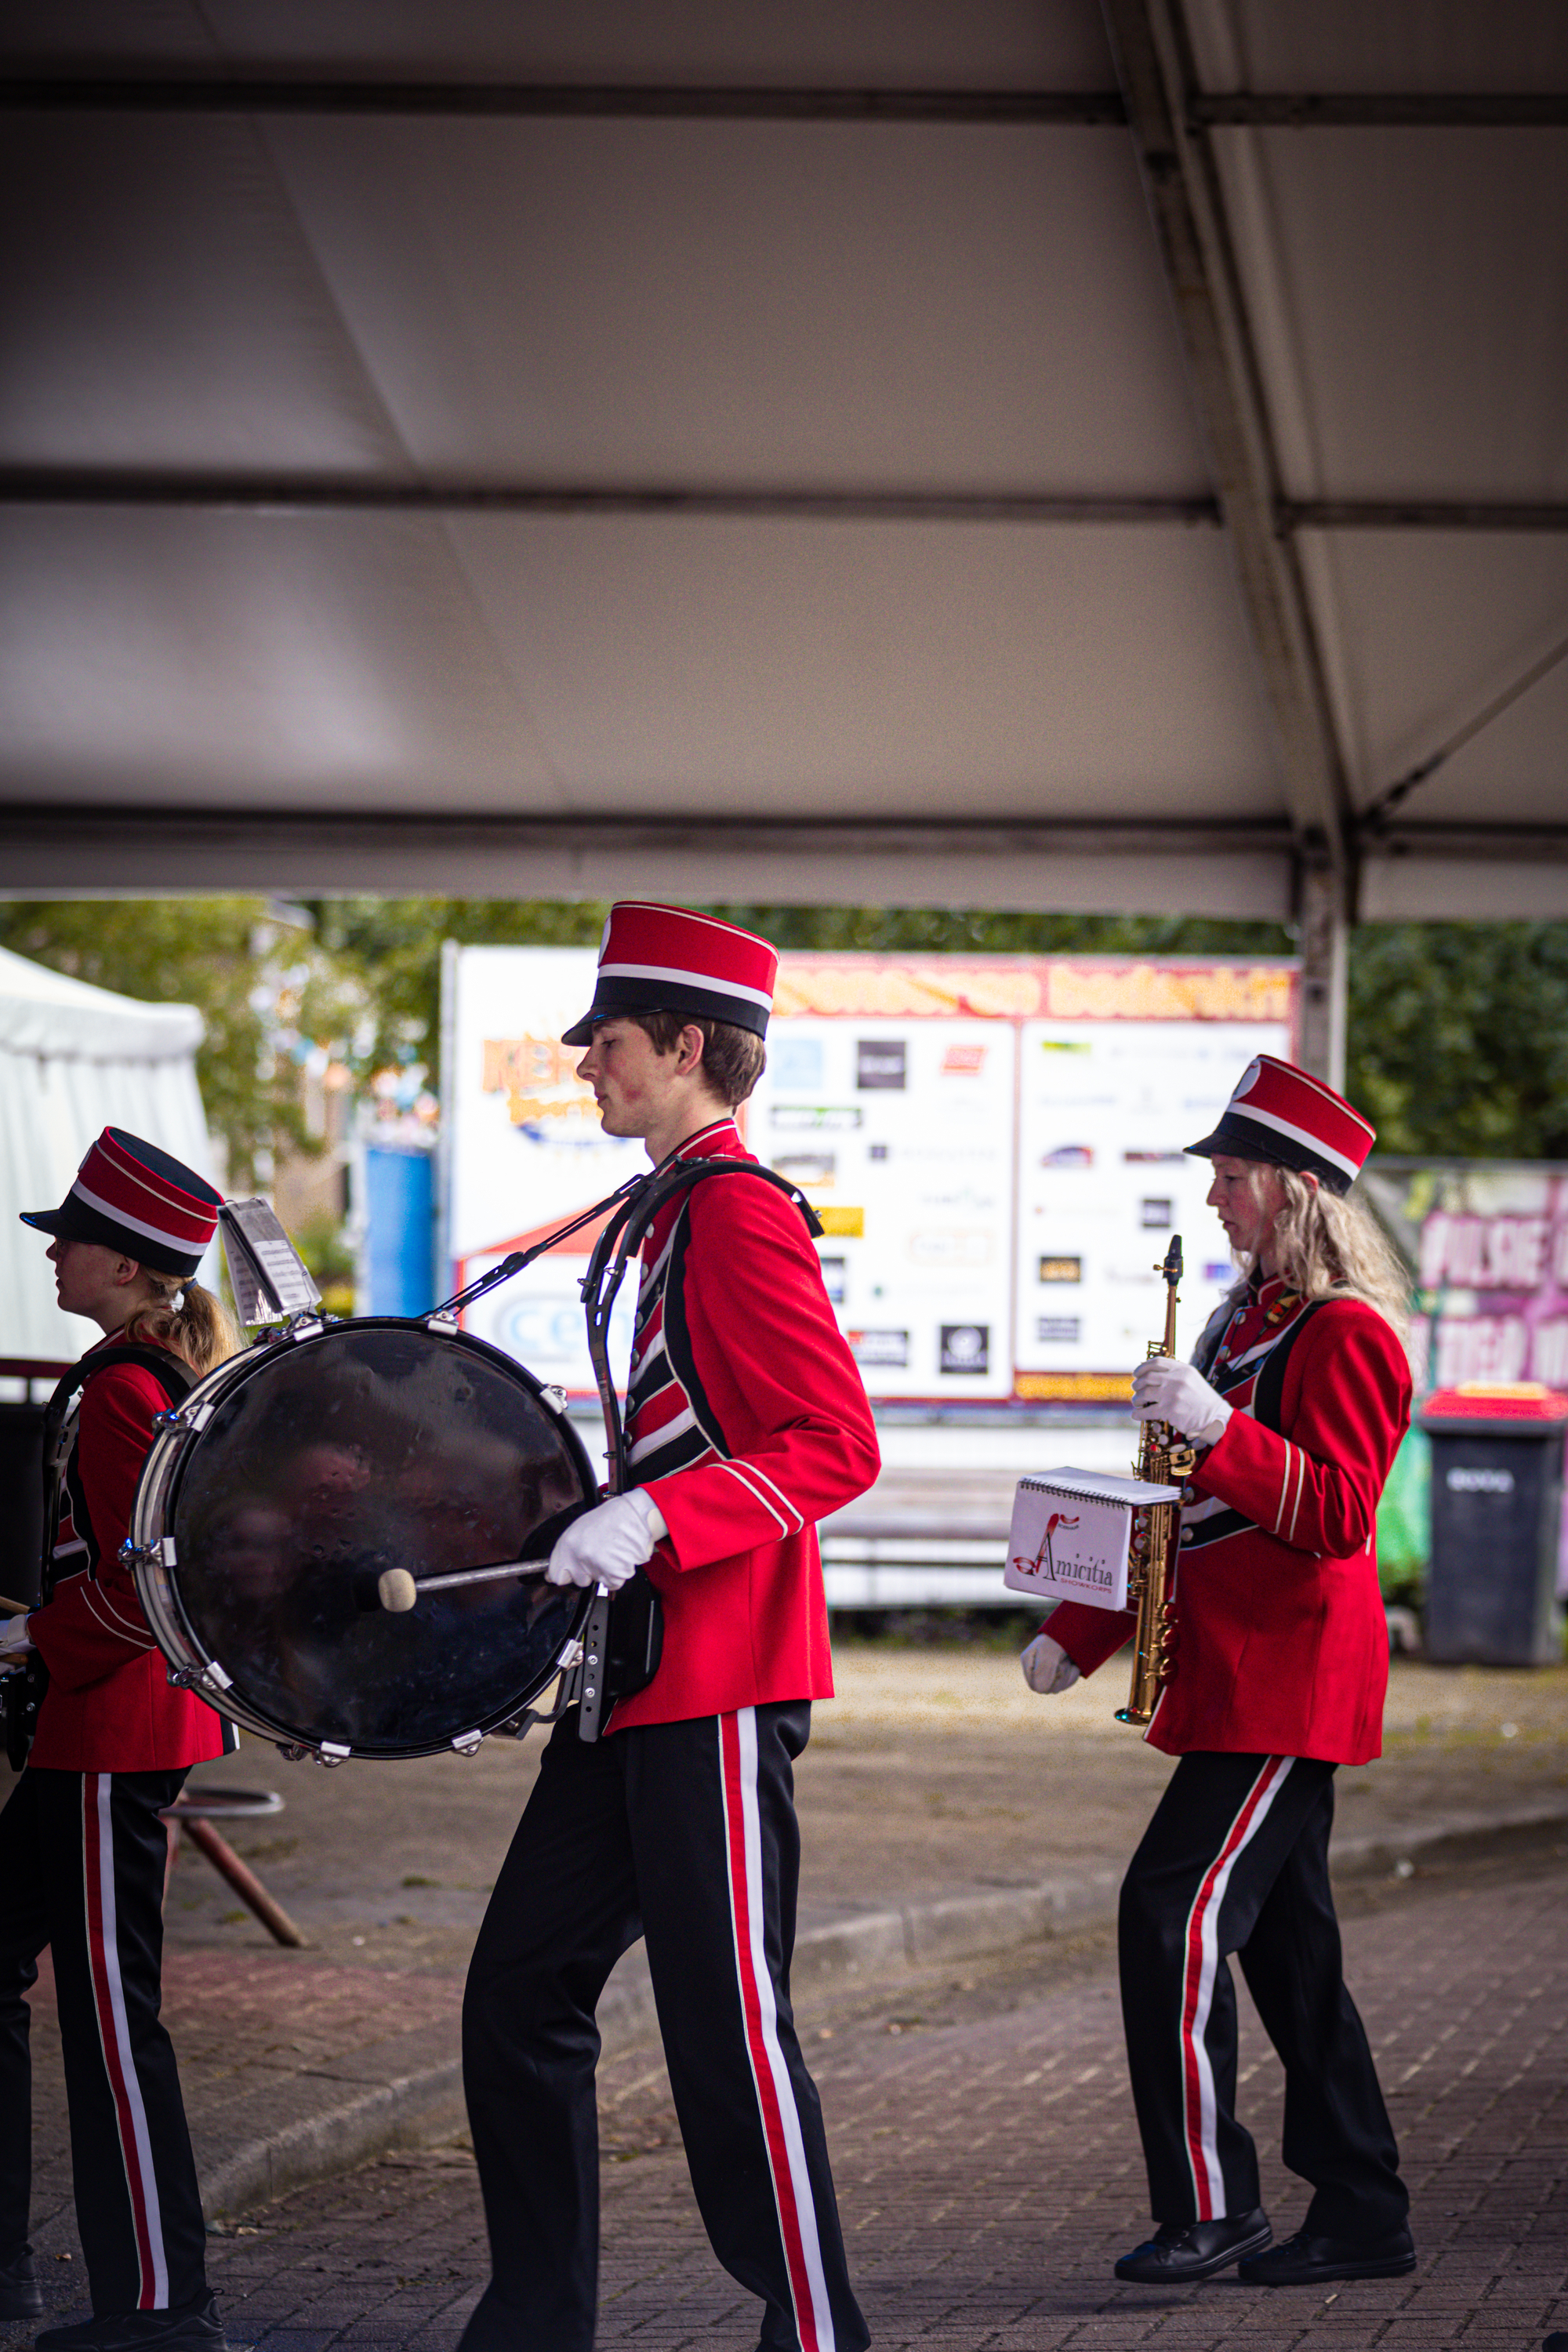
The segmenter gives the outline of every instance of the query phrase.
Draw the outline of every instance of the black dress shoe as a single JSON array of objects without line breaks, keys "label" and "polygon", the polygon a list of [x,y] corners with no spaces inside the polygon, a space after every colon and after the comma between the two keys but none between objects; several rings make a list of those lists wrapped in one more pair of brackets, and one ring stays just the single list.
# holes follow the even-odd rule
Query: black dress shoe
[{"label": "black dress shoe", "polygon": [[1310,2235],[1303,2231],[1247,2259],[1239,2266],[1241,2278],[1249,2285],[1310,2285],[1333,2280],[1403,2275],[1414,2270],[1416,2259],[1411,2231],[1403,2225],[1377,2238],[1351,2240]]},{"label": "black dress shoe", "polygon": [[1270,2227],[1261,2208],[1244,2215],[1161,2225],[1154,2237],[1115,2263],[1116,2278],[1141,2284],[1180,2285],[1204,2280],[1269,2245]]},{"label": "black dress shoe", "polygon": [[0,2266],[0,2322],[22,2320],[42,2316],[44,2305],[37,2281],[31,2246],[23,2246],[11,2261]]},{"label": "black dress shoe", "polygon": [[195,2303],[167,2309],[100,2314],[81,2322],[43,2330],[35,2340],[35,2352],[229,2352],[221,2321],[210,2293]]}]

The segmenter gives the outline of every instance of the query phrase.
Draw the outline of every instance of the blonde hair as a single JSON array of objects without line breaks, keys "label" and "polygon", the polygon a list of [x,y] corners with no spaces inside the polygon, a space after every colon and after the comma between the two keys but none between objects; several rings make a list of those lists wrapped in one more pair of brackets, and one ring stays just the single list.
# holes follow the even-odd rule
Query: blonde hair
[{"label": "blonde hair", "polygon": [[[1408,1328],[1411,1280],[1402,1260],[1363,1202],[1354,1195],[1339,1196],[1294,1171],[1268,1162],[1246,1161],[1248,1187],[1261,1209],[1264,1176],[1278,1178],[1285,1196],[1272,1230],[1272,1253],[1280,1276],[1309,1303],[1336,1297],[1357,1297],[1383,1317],[1404,1340]],[[1243,1277],[1231,1297],[1237,1299],[1258,1264],[1257,1253],[1237,1252]]]},{"label": "blonde hair", "polygon": [[172,1276],[143,1265],[140,1274],[153,1294],[152,1299],[136,1309],[118,1336],[129,1340],[148,1340],[169,1348],[202,1376],[242,1349],[246,1340],[221,1299],[193,1279]]}]

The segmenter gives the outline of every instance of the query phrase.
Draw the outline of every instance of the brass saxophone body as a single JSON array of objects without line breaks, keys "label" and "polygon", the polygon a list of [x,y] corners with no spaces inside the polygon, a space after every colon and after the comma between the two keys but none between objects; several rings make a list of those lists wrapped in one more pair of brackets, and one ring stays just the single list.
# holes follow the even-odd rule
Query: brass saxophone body
[{"label": "brass saxophone body", "polygon": [[[1150,1722],[1169,1669],[1166,1654],[1170,1606],[1180,1545],[1180,1506],[1173,1502],[1142,1506],[1134,1512],[1127,1595],[1137,1610],[1131,1684],[1127,1706],[1117,1711],[1118,1721],[1142,1726]],[[1134,1475],[1144,1483],[1181,1486],[1195,1466],[1195,1449],[1167,1423],[1142,1423]],[[1181,1236],[1174,1235],[1163,1263],[1158,1268],[1168,1286],[1163,1337],[1149,1344],[1147,1357],[1174,1357],[1176,1308],[1183,1265]]]}]

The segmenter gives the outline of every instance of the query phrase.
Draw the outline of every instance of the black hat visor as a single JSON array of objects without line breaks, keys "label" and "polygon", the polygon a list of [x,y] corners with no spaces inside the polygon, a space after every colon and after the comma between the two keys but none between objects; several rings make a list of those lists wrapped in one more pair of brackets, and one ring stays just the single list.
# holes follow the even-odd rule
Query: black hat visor
[{"label": "black hat visor", "polygon": [[69,1195],[58,1210],[19,1213],[22,1223],[53,1236],[90,1243],[121,1252],[140,1265],[171,1276],[195,1276],[201,1255],[180,1254],[132,1231]]},{"label": "black hat visor", "polygon": [[1297,1172],[1314,1174],[1324,1187],[1341,1197],[1349,1192],[1351,1180],[1342,1168],[1313,1153],[1310,1148],[1227,1108],[1213,1134],[1184,1150],[1190,1155],[1208,1158],[1222,1155],[1288,1168]]},{"label": "black hat visor", "polygon": [[584,1047],[592,1044],[595,1025],[607,1020],[661,1012],[721,1022],[765,1036],[769,1009],[717,991],[710,992],[692,986],[649,982],[600,979],[589,1013],[562,1034],[563,1045]]}]

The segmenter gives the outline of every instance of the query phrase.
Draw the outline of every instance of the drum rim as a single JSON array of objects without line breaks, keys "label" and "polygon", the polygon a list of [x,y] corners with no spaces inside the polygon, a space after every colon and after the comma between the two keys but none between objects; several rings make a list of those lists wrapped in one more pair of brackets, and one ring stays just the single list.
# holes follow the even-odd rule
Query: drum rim
[{"label": "drum rim", "polygon": [[[514,1725],[565,1666],[582,1637],[594,1600],[593,1587],[584,1588],[553,1660],[521,1692],[453,1737],[412,1743],[338,1749],[336,1742],[279,1724],[230,1680],[221,1689],[208,1677],[227,1673],[191,1624],[177,1584],[178,1557],[169,1565],[159,1557],[161,1538],[169,1537],[184,1472],[201,1443],[205,1426],[192,1426],[185,1414],[204,1404],[215,1412],[219,1399],[258,1375],[283,1347],[309,1349],[337,1334],[374,1328],[416,1333],[478,1353],[525,1388],[546,1412],[582,1474],[585,1499],[599,1493],[591,1455],[566,1412],[546,1402],[551,1386],[515,1358],[461,1327],[430,1317],[316,1318],[258,1335],[246,1349],[215,1366],[195,1383],[155,1438],[139,1482],[130,1526],[134,1579],[150,1626],[167,1662],[209,1706],[281,1750],[390,1763],[454,1751],[471,1752],[471,1745]],[[186,1654],[176,1660],[157,1628],[162,1616]],[[169,1523],[154,1526],[153,1508]]]}]

